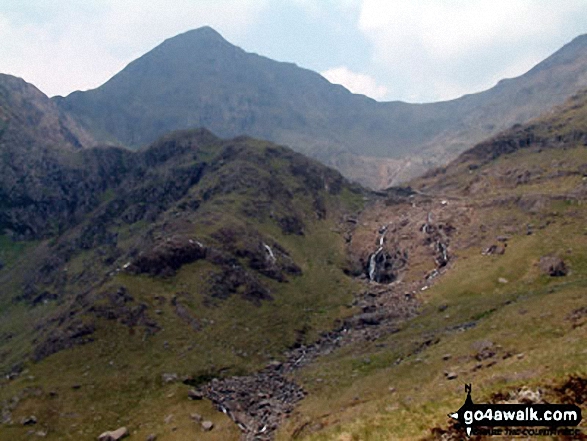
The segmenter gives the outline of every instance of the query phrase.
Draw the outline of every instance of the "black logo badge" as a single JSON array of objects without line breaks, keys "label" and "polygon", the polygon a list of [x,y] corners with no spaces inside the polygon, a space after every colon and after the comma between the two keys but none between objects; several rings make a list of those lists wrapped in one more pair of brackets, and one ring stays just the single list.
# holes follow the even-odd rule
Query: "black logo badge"
[{"label": "black logo badge", "polygon": [[471,395],[471,385],[466,383],[465,388],[467,396],[463,405],[459,410],[447,416],[459,421],[462,426],[466,428],[467,436],[471,436],[472,429],[476,427],[494,427],[498,426],[511,427],[540,426],[554,428],[565,426],[577,426],[582,420],[581,410],[578,406],[567,404],[474,404]]}]

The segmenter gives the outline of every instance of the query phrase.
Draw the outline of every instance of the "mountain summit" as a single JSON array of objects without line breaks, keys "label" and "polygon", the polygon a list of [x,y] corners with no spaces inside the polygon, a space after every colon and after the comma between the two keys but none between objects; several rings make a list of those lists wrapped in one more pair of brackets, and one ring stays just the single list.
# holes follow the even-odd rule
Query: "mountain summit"
[{"label": "mountain summit", "polygon": [[203,27],[171,38],[133,62],[98,89],[55,98],[56,103],[71,114],[100,140],[136,147],[147,144],[171,130],[205,127],[224,138],[244,134],[284,144],[336,167],[348,177],[373,187],[385,187],[417,175],[433,166],[445,163],[474,144],[516,123],[522,123],[541,114],[587,85],[587,36],[578,38],[521,77],[502,81],[490,90],[445,102],[426,104],[411,104],[399,102],[380,103],[362,95],[354,95],[341,86],[332,84],[318,74],[289,63],[278,62],[243,50],[231,44],[210,27]]}]

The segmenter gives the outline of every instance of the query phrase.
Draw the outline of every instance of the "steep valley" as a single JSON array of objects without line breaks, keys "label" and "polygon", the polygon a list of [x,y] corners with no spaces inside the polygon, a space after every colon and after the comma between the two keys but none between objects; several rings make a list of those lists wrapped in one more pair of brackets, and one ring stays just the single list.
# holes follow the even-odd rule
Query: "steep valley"
[{"label": "steep valley", "polygon": [[317,440],[462,439],[465,434],[446,417],[463,403],[463,383],[471,383],[476,401],[517,400],[528,391],[542,400],[585,402],[579,386],[586,384],[587,339],[587,91],[574,95],[564,106],[481,142],[445,167],[437,168],[403,186],[375,192],[353,185],[338,172],[287,148],[248,137],[220,138],[204,128],[172,132],[135,151],[105,145],[89,148],[91,136],[40,92],[10,76],[0,80],[0,154],[2,158],[0,234],[0,439],[94,440],[105,431],[127,426],[130,440],[189,440]]}]

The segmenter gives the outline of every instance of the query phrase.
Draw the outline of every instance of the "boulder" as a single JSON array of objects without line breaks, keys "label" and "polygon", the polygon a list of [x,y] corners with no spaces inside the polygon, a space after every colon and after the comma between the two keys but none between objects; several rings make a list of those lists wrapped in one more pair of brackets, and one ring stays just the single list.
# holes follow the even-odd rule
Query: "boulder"
[{"label": "boulder", "polygon": [[210,431],[212,430],[214,426],[213,422],[206,420],[207,421],[203,421],[201,424],[202,429],[206,431]]},{"label": "boulder", "polygon": [[566,276],[568,272],[566,265],[562,259],[558,257],[552,256],[543,256],[540,260],[539,265],[540,269],[546,274],[552,277],[557,277]]},{"label": "boulder", "polygon": [[179,377],[178,374],[174,373],[163,373],[161,379],[162,377],[162,382],[165,384],[174,383],[179,381]]},{"label": "boulder", "polygon": [[445,372],[445,376],[448,380],[452,380],[457,378],[458,376],[458,374],[454,372]]},{"label": "boulder", "polygon": [[28,426],[33,425],[34,425],[37,423],[37,419],[34,415],[30,415],[32,416],[24,417],[21,421],[22,425]]},{"label": "boulder", "polygon": [[126,427],[122,427],[114,431],[109,431],[105,432],[98,437],[98,441],[117,441],[122,439],[128,436],[129,432],[127,428]]},{"label": "boulder", "polygon": [[192,413],[190,416],[191,419],[196,422],[200,422],[204,419],[203,418],[200,414],[196,413]]},{"label": "boulder", "polygon": [[202,400],[203,398],[203,394],[200,392],[194,389],[192,389],[188,391],[188,398],[191,400]]}]

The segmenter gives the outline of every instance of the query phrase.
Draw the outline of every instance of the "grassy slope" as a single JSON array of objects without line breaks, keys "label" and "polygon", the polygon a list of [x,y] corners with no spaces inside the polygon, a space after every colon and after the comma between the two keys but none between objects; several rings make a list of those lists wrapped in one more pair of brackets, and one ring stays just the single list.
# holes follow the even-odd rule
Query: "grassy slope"
[{"label": "grassy slope", "polygon": [[[331,328],[336,320],[350,314],[354,282],[341,271],[345,261],[344,239],[337,231],[340,214],[346,210],[354,210],[361,205],[361,196],[345,187],[340,195],[323,194],[328,216],[320,221],[313,212],[312,195],[305,187],[304,178],[290,174],[291,157],[275,153],[274,145],[247,140],[235,144],[248,146],[243,155],[230,161],[216,172],[208,175],[181,200],[152,223],[138,222],[129,226],[116,223],[109,227],[119,232],[118,247],[125,252],[151,230],[156,234],[178,232],[214,245],[214,234],[221,227],[241,228],[245,233],[261,234],[268,243],[277,242],[286,249],[303,273],[282,284],[263,276],[261,282],[269,288],[274,299],[258,306],[236,295],[210,306],[205,303],[210,273],[217,272],[217,267],[204,260],[183,266],[173,278],[157,278],[119,273],[98,287],[100,291],[124,285],[136,303],[145,303],[162,330],[154,335],[146,337],[139,326],[133,329],[113,321],[98,319],[85,313],[77,318],[94,321],[97,328],[93,343],[61,351],[36,364],[28,363],[18,380],[0,382],[0,403],[19,394],[23,396],[13,415],[14,425],[0,425],[0,437],[13,440],[28,439],[29,428],[18,424],[22,416],[33,414],[40,420],[34,430],[48,430],[47,440],[92,439],[105,430],[125,425],[140,439],[157,432],[163,440],[201,439],[206,440],[238,439],[238,428],[208,403],[187,401],[187,387],[181,383],[162,385],[161,374],[169,372],[201,378],[247,373],[278,357],[299,338],[310,342],[322,331]],[[266,197],[255,185],[244,185],[233,191],[221,192],[202,204],[194,215],[187,213],[190,221],[174,223],[180,202],[222,185],[223,179],[251,167],[244,176],[262,182],[269,178],[267,164],[255,163],[258,158],[270,158],[272,175],[297,194],[292,209],[305,221],[304,236],[284,234],[271,218],[247,216],[243,213]],[[32,307],[11,303],[9,293],[4,294],[1,308],[0,335],[10,332],[16,335],[12,341],[3,341],[2,349],[8,353],[1,361],[17,360],[31,350],[36,326],[67,306],[67,301]],[[78,294],[84,287],[75,278],[91,268],[99,275],[108,272],[96,250],[79,251],[67,264],[71,284],[66,289]],[[202,331],[195,331],[177,317],[169,300],[182,291],[189,294],[180,300],[203,326]],[[214,421],[217,427],[211,432],[204,432],[188,416],[195,411]],[[217,160],[218,145],[198,153],[210,164]],[[13,263],[3,273],[25,272],[26,263]],[[24,260],[50,244],[44,242],[30,249]],[[285,209],[278,201],[270,201],[277,216]],[[170,414],[175,415],[169,425],[163,421]],[[105,194],[105,204],[116,195]],[[73,230],[58,241],[68,240]],[[114,265],[122,266],[124,255]],[[74,384],[82,385],[80,389],[71,389]]]},{"label": "grassy slope", "polygon": [[[582,142],[567,142],[555,149],[534,147],[503,156],[469,173],[467,160],[450,167],[444,174],[417,181],[415,185],[428,191],[441,188],[440,197],[450,197],[473,208],[472,223],[460,226],[452,251],[456,258],[451,269],[428,290],[419,294],[422,304],[421,315],[403,325],[401,331],[371,344],[348,347],[329,356],[299,374],[299,379],[310,392],[293,417],[283,428],[278,439],[331,440],[369,440],[414,439],[429,436],[431,427],[446,427],[449,420],[445,415],[461,407],[464,397],[463,383],[473,384],[473,397],[476,402],[486,402],[493,393],[525,386],[533,388],[559,384],[571,374],[587,375],[587,358],[585,317],[574,322],[569,316],[573,311],[587,306],[587,206],[579,190],[585,186],[582,169],[587,163],[587,149]],[[570,132],[569,123],[576,130],[584,130],[585,102],[581,101],[546,119],[536,121],[535,130],[554,138]],[[553,278],[542,274],[537,265],[539,258],[546,255],[556,255],[563,258],[572,271],[567,277]],[[494,242],[498,235],[511,236],[505,255],[482,256],[481,250]],[[496,356],[479,362],[475,357],[479,341],[492,341]],[[533,170],[530,181],[516,185],[507,178],[526,170]],[[475,320],[476,327],[456,332],[453,327]],[[457,372],[458,379],[450,381],[445,378],[444,371]],[[537,197],[542,202],[528,205],[523,201]],[[526,224],[532,224],[533,235],[526,235]],[[559,127],[555,121],[565,121]],[[581,196],[571,196],[575,190]]]}]

